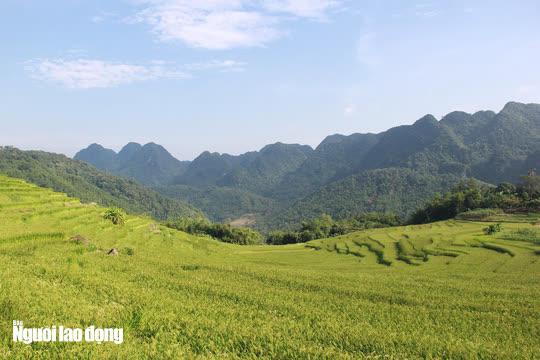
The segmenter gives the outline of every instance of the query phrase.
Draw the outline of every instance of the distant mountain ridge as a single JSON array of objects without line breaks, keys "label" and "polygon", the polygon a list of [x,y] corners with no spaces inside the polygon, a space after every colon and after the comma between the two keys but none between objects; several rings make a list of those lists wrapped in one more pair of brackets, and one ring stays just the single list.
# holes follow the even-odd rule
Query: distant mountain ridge
[{"label": "distant mountain ridge", "polygon": [[87,162],[102,170],[107,171],[113,174],[134,179],[146,185],[152,186],[170,183],[176,177],[180,175],[187,169],[189,162],[176,160],[163,146],[154,143],[150,143],[143,145],[131,142],[125,145],[118,154],[113,150],[105,148],[98,144],[93,144],[75,154],[74,159]]},{"label": "distant mountain ridge", "polygon": [[204,153],[191,163],[183,175],[176,178],[175,183],[195,186],[206,185],[232,187],[250,191],[266,196],[270,190],[282,180],[285,175],[299,167],[309,156],[313,152],[312,148],[306,145],[275,143],[264,147],[259,151],[246,153],[238,156]]},{"label": "distant mountain ridge", "polygon": [[[218,201],[216,218],[228,219],[227,202],[231,202],[231,196],[241,196],[246,213],[260,213],[260,222],[272,223],[269,218],[288,217],[297,220],[323,211],[339,217],[353,212],[374,210],[395,211],[405,216],[417,205],[438,191],[444,191],[463,178],[473,178],[490,183],[518,180],[529,168],[540,162],[540,105],[508,102],[500,112],[480,111],[473,114],[457,111],[449,113],[439,121],[432,115],[426,115],[410,125],[402,125],[377,134],[329,135],[314,149],[306,145],[276,143],[241,155],[233,155],[205,152],[191,162],[178,162],[164,149],[154,144],[155,151],[144,151],[129,143],[129,160],[122,159],[109,150],[93,145],[77,154],[77,158],[117,174],[134,178],[148,185],[158,185],[163,193],[189,201],[196,206],[210,209],[213,201]],[[243,210],[236,201],[230,209],[235,215]],[[271,204],[271,211],[260,211],[264,204]],[[190,186],[197,195],[188,197]],[[416,191],[415,186],[423,186],[424,192]],[[391,180],[396,177],[403,178],[404,182]],[[177,187],[167,192],[167,186]],[[137,157],[140,152],[146,156]]]},{"label": "distant mountain ridge", "polygon": [[323,185],[334,180],[337,180],[352,173],[358,168],[361,161],[365,155],[379,140],[380,136],[376,134],[354,134],[347,136],[337,134],[329,136],[323,140],[302,164],[293,171],[285,175],[280,183],[274,188],[271,196],[283,201],[300,198],[311,193]]}]

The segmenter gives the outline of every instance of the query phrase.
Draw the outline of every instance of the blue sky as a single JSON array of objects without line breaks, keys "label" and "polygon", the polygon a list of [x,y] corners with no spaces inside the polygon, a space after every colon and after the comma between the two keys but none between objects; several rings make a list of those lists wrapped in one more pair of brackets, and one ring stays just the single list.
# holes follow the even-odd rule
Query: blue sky
[{"label": "blue sky", "polygon": [[161,143],[180,159],[191,159],[206,150],[238,154],[277,141],[316,145],[327,135],[335,133],[378,132],[398,125],[411,123],[428,112],[440,117],[453,110],[472,112],[482,109],[500,110],[507,101],[540,102],[540,7],[536,1],[417,1],[287,0],[91,0],[1,0],[0,5],[0,79],[0,144],[64,153],[70,156],[90,143],[97,142],[117,150],[128,141]]}]

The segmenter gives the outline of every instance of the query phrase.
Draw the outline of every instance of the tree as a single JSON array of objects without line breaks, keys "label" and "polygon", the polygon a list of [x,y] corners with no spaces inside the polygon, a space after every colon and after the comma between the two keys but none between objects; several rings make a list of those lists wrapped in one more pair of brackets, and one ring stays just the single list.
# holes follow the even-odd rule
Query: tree
[{"label": "tree", "polygon": [[530,200],[536,197],[540,196],[540,176],[532,175],[522,176],[522,187],[524,191],[523,193],[526,194],[526,200]]},{"label": "tree", "polygon": [[491,224],[487,227],[483,229],[483,230],[486,235],[492,235],[501,231],[502,229],[501,224],[499,223],[495,224]]},{"label": "tree", "polygon": [[116,207],[112,207],[107,209],[103,215],[103,219],[109,220],[115,225],[124,225],[125,223],[125,218],[126,214],[125,213],[122,209]]}]

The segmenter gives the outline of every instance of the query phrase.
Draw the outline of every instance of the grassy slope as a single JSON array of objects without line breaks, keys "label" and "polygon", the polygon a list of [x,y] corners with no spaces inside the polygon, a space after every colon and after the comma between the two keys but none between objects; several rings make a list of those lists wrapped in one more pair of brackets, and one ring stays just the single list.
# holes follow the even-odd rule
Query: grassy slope
[{"label": "grassy slope", "polygon": [[[525,242],[502,240],[504,233],[495,237],[482,236],[483,223],[451,221],[419,226],[373,230],[310,243],[310,245],[237,247],[155,226],[150,219],[130,216],[125,227],[116,227],[101,218],[102,208],[82,204],[66,196],[0,176],[0,357],[23,358],[39,353],[45,357],[114,357],[135,359],[149,357],[206,357],[341,358],[360,358],[364,355],[386,354],[399,358],[533,358],[540,350],[537,339],[540,331],[540,267],[536,253],[540,248]],[[11,322],[15,319],[23,320],[27,326],[44,326],[55,324],[78,327],[89,325],[124,327],[125,343],[119,346],[111,344],[50,344],[29,346],[11,343]],[[79,246],[68,239],[77,234],[87,237],[91,244]],[[526,223],[504,223],[505,233],[519,227],[531,227]],[[118,257],[107,256],[106,251],[113,247],[121,249]],[[128,256],[127,247],[135,251]]]}]

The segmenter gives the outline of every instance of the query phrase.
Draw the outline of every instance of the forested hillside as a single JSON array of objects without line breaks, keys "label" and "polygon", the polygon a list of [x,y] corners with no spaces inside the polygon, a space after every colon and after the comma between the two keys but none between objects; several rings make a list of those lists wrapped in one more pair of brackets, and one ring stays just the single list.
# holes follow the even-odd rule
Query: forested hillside
[{"label": "forested hillside", "polygon": [[282,208],[276,201],[244,190],[234,188],[211,186],[203,188],[195,187],[184,185],[171,185],[169,186],[156,187],[155,190],[164,195],[172,198],[183,199],[197,208],[202,210],[208,217],[217,222],[228,222],[247,214],[256,214],[258,218],[263,218],[269,216],[272,212]]},{"label": "forested hillside", "polygon": [[357,169],[367,151],[378,142],[380,136],[373,134],[353,134],[349,136],[335,134],[327,137],[321,143],[297,169],[287,174],[280,183],[276,185],[272,192],[272,196],[283,201],[288,201],[292,199],[297,199],[309,194],[330,181],[339,179],[352,173]]},{"label": "forested hillside", "polygon": [[205,152],[190,163],[171,160],[154,162],[132,156],[119,156],[128,149],[135,154],[140,151],[132,143],[116,156],[113,151],[95,147],[93,157],[80,152],[77,157],[93,164],[97,167],[136,179],[146,184],[159,186],[158,190],[164,194],[187,201],[201,208],[215,220],[221,221],[234,218],[243,214],[255,214],[261,227],[294,222],[327,212],[335,217],[349,216],[363,211],[392,211],[406,217],[436,192],[447,190],[464,178],[474,178],[484,182],[495,184],[506,181],[515,182],[531,168],[540,168],[540,105],[509,102],[500,112],[482,111],[472,114],[456,111],[448,114],[439,121],[432,115],[427,115],[410,125],[399,126],[378,134],[330,135],[314,150],[307,146],[277,143],[239,156]]},{"label": "forested hillside", "polygon": [[267,222],[264,226],[271,228],[289,227],[299,223],[303,220],[313,218],[325,213],[339,219],[345,218],[368,212],[389,212],[398,214],[404,217],[425,203],[434,193],[442,191],[451,187],[460,181],[460,177],[453,175],[435,175],[406,168],[385,168],[365,171],[331,183],[322,187],[317,191],[301,199],[289,207],[275,211],[269,216],[265,217]]},{"label": "forested hillside", "polygon": [[23,151],[10,147],[0,147],[0,174],[22,179],[44,187],[50,188],[80,199],[85,202],[94,202],[106,206],[118,206],[132,213],[139,214],[147,214],[161,220],[183,217],[203,216],[201,211],[182,201],[166,197],[133,181],[101,172],[92,166],[80,161],[73,160],[63,155],[49,153],[38,151]]}]

